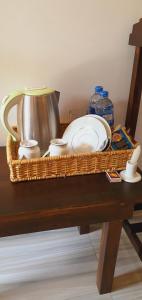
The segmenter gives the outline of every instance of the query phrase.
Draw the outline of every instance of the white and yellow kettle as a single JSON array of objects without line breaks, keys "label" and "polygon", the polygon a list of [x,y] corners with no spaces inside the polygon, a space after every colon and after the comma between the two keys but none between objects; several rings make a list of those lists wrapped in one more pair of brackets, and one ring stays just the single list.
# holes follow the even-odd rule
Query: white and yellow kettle
[{"label": "white and yellow kettle", "polygon": [[[60,93],[52,89],[44,87],[45,88],[26,89],[19,91],[15,91],[10,94],[2,100],[0,112],[0,115],[2,123],[7,132],[11,135],[14,141],[26,140],[33,139],[38,141],[42,154],[47,150],[50,143],[50,140],[58,136],[59,126],[59,112],[58,105]],[[9,113],[11,108],[17,104],[17,131],[15,131],[9,123],[8,118]]]}]

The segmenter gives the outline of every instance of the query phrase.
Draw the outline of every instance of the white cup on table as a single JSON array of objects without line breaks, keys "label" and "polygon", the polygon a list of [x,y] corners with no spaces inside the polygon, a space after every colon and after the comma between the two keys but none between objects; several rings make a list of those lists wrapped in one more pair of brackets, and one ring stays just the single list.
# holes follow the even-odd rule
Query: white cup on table
[{"label": "white cup on table", "polygon": [[18,150],[18,155],[19,159],[25,159],[23,158],[27,159],[38,158],[41,156],[40,153],[40,149],[38,145],[38,142],[35,140],[24,140],[20,142],[20,146]]},{"label": "white cup on table", "polygon": [[68,150],[67,142],[63,139],[56,138],[58,139],[53,139],[50,141],[50,145],[48,149],[42,157],[44,157],[48,155],[53,156],[58,156],[65,155],[69,153],[69,148]]}]

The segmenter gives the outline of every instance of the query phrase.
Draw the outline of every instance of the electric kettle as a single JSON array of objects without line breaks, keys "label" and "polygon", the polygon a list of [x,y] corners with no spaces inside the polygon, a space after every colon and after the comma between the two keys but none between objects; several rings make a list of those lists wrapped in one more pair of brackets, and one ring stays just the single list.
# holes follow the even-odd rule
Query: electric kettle
[{"label": "electric kettle", "polygon": [[[7,132],[11,135],[14,141],[20,141],[32,139],[37,140],[42,154],[48,149],[51,139],[58,137],[59,125],[59,114],[58,105],[60,93],[57,91],[47,88],[38,88],[34,89],[25,89],[22,91],[16,91],[7,96],[2,101],[0,114],[2,123]],[[14,130],[10,125],[8,120],[8,116],[11,108],[15,105],[17,105],[17,131]]]}]

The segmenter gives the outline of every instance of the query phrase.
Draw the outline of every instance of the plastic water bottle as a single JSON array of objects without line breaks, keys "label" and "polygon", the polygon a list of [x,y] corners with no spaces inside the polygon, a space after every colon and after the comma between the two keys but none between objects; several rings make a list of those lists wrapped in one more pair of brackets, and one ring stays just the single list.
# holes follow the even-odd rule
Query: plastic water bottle
[{"label": "plastic water bottle", "polygon": [[106,92],[105,90],[100,92],[100,97],[95,103],[95,114],[96,114],[106,119],[106,120],[110,126],[111,127],[115,126],[114,125],[114,111],[112,101],[108,98],[109,94],[107,90]]},{"label": "plastic water bottle", "polygon": [[93,114],[97,113],[95,111],[95,105],[96,101],[98,101],[100,97],[100,93],[103,89],[103,87],[101,86],[95,86],[97,87],[93,88],[93,92],[89,102],[88,113],[89,114]]}]

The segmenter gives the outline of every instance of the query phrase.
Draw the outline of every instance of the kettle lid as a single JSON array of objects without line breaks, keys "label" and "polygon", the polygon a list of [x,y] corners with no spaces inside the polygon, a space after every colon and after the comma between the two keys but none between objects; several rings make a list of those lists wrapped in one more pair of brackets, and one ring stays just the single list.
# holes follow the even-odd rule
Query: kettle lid
[{"label": "kettle lid", "polygon": [[51,93],[55,92],[55,90],[51,88],[44,87],[42,88],[26,88],[24,89],[23,94],[34,96],[38,96],[47,94],[51,94]]}]

